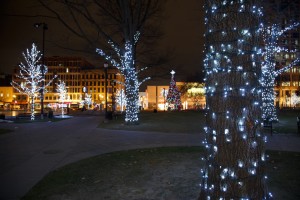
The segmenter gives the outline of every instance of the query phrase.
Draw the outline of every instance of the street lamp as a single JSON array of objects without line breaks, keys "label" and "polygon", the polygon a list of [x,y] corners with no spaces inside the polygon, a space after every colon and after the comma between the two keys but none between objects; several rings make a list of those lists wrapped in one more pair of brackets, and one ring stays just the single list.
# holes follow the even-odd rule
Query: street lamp
[{"label": "street lamp", "polygon": [[165,94],[165,88],[163,88],[163,92],[164,104],[164,112],[165,110],[166,99]]},{"label": "street lamp", "polygon": [[41,102],[41,119],[43,119],[44,115],[44,110],[44,94],[45,78],[45,73],[44,75],[45,69],[45,38],[45,31],[48,30],[48,27],[46,23],[35,23],[34,26],[36,28],[42,27],[43,28],[42,43],[42,65],[41,70],[43,79],[42,80],[42,88],[40,92],[41,94],[41,98],[40,96]]},{"label": "street lamp", "polygon": [[106,62],[104,63],[105,75],[105,118],[107,118],[107,73],[108,63]]},{"label": "street lamp", "polygon": [[116,111],[115,110],[115,99],[114,90],[115,80],[111,80],[112,92],[112,98],[111,96],[112,102],[112,112]]}]

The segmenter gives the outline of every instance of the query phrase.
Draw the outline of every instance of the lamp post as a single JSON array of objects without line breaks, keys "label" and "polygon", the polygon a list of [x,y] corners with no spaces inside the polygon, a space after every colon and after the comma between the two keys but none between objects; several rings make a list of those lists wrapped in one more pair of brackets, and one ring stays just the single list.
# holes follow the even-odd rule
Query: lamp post
[{"label": "lamp post", "polygon": [[166,102],[165,93],[165,88],[163,88],[163,92],[164,104],[164,113],[165,111],[165,106]]},{"label": "lamp post", "polygon": [[115,80],[111,80],[112,92],[112,98],[111,96],[112,100],[112,112],[116,111],[115,110],[115,99],[114,90]]},{"label": "lamp post", "polygon": [[34,26],[36,28],[42,27],[43,28],[42,43],[42,65],[41,70],[43,79],[42,80],[42,88],[40,92],[41,94],[41,98],[40,96],[41,102],[41,119],[43,119],[44,115],[44,110],[44,94],[45,78],[45,73],[44,75],[45,67],[45,36],[45,31],[48,30],[48,25],[45,23],[35,23]]},{"label": "lamp post", "polygon": [[107,73],[108,63],[106,62],[104,63],[105,75],[105,118],[107,118]]}]

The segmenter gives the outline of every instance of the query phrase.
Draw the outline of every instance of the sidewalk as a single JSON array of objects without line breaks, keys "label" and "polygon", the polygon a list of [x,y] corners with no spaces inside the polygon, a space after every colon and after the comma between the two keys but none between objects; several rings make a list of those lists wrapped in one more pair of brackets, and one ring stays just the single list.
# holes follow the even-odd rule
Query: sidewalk
[{"label": "sidewalk", "polygon": [[[0,123],[0,128],[8,128],[16,130],[8,134],[0,135],[0,200],[15,200],[19,199],[24,195],[40,180],[48,173],[61,166],[89,157],[109,152],[131,149],[151,147],[170,146],[195,146],[200,145],[203,139],[203,135],[174,133],[140,132],[101,129],[96,126],[103,120],[103,116],[77,116],[70,119],[54,123],[50,122],[42,123],[25,123],[21,124],[7,123]],[[266,144],[267,149],[277,150],[300,151],[300,137],[293,135],[275,135],[268,137],[270,141]]]}]

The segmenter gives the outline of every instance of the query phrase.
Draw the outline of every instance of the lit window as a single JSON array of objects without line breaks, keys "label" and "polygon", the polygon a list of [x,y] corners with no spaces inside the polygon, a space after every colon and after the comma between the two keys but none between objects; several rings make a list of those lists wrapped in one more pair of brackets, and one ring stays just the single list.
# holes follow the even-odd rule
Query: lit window
[{"label": "lit window", "polygon": [[287,60],[289,58],[289,54],[286,54],[285,57]]},{"label": "lit window", "polygon": [[282,86],[290,86],[290,82],[282,82]]}]

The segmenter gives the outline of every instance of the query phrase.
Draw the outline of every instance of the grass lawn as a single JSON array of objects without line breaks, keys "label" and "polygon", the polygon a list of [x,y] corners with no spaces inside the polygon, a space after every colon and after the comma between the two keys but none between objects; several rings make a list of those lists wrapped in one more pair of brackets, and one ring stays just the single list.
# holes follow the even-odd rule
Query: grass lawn
[{"label": "grass lawn", "polygon": [[140,124],[138,125],[134,125],[130,126],[124,125],[124,116],[120,116],[113,120],[111,120],[106,123],[101,122],[99,125],[100,128],[115,129],[120,130],[146,131],[144,130],[151,131],[178,133],[198,133],[203,131],[205,120],[203,111],[191,111],[169,112],[158,112],[156,113],[148,111],[144,111],[139,114]]},{"label": "grass lawn", "polygon": [[274,133],[280,133],[293,134],[297,134],[298,132],[297,121],[297,117],[300,116],[300,111],[298,110],[286,110],[284,111],[280,111],[278,112],[278,116],[279,122],[277,123],[273,123]]},{"label": "grass lawn", "polygon": [[[99,125],[100,128],[113,129],[119,130],[154,131],[160,132],[183,133],[196,134],[203,131],[203,129],[205,122],[205,115],[204,111],[192,111],[170,112],[158,112],[156,113],[148,111],[144,111],[139,114],[140,124],[131,126],[124,125],[124,116],[120,116],[116,119],[105,122],[101,122]],[[278,114],[279,122],[273,124],[273,133],[288,134],[297,134],[298,130],[297,123],[297,116],[300,116],[300,111],[289,110],[287,111],[280,111]]]},{"label": "grass lawn", "polygon": [[[33,188],[22,200],[33,200],[42,199],[46,200],[59,199],[63,200],[70,199],[95,200],[102,199],[111,200],[128,199],[132,200],[145,199],[174,199],[179,200],[196,199],[199,192],[200,175],[199,170],[203,164],[200,158],[203,154],[203,149],[200,147],[165,147],[161,148],[142,149],[110,153],[86,159],[63,167],[50,173]],[[267,171],[269,178],[269,188],[276,199],[292,200],[300,198],[300,153],[272,151],[267,152],[270,156],[267,167]]]},{"label": "grass lawn", "polygon": [[[200,175],[199,173],[200,169],[203,164],[200,160],[204,150],[200,147],[163,147],[161,148],[143,149],[117,152],[101,155],[83,160],[63,167],[50,173],[33,188],[22,200],[39,199],[59,199],[63,200],[68,199],[83,199],[94,200],[103,199],[111,200],[128,199],[132,200],[145,199],[196,199],[199,192]],[[125,126],[123,117],[119,117],[106,123],[101,122],[98,127],[112,129],[157,131],[164,132],[196,134],[202,131],[205,121],[204,112],[190,111],[183,111],[179,112],[140,112],[140,124],[136,126]],[[267,151],[270,156],[267,165],[267,174],[269,178],[268,187],[276,199],[283,199],[287,200],[300,199],[300,153],[275,151]],[[296,122],[297,112],[285,112],[279,112],[279,123],[274,124],[274,131],[280,133],[296,133],[297,129]]]}]

